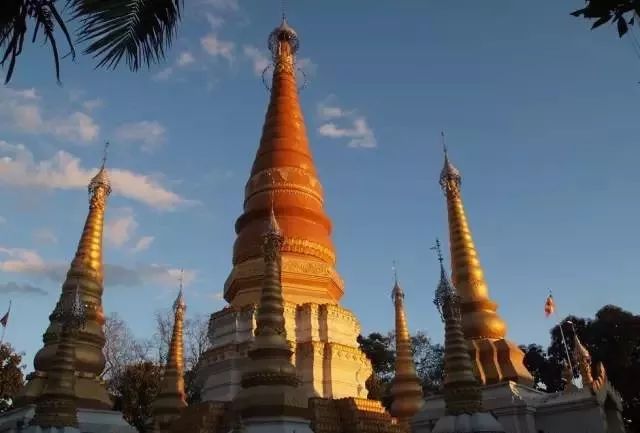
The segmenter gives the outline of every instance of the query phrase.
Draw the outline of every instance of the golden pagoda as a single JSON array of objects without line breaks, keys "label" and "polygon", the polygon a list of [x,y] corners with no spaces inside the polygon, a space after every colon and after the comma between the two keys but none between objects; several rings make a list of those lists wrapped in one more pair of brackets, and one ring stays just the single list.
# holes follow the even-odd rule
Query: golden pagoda
[{"label": "golden pagoda", "polygon": [[323,192],[313,160],[298,95],[296,55],[300,46],[298,35],[283,16],[281,23],[269,34],[268,47],[272,55],[270,97],[260,141],[244,192],[244,211],[235,224],[236,238],[233,249],[232,270],[224,285],[224,297],[229,305],[211,315],[211,347],[201,359],[197,380],[202,384],[202,399],[213,401],[231,401],[242,388],[240,378],[247,362],[247,352],[252,337],[265,271],[262,247],[262,236],[272,208],[277,215],[283,238],[280,273],[284,304],[285,325],[288,338],[293,346],[296,371],[308,396],[332,398],[347,397],[367,397],[365,383],[372,371],[371,364],[357,343],[360,327],[357,317],[339,304],[345,285],[335,269],[336,256],[331,237],[331,222],[324,209]]},{"label": "golden pagoda", "polygon": [[[73,260],[62,287],[62,292],[57,305],[69,305],[75,293],[79,293],[80,301],[86,310],[84,326],[72,335],[69,342],[74,348],[73,367],[75,371],[74,391],[78,408],[110,410],[113,404],[100,377],[105,365],[103,350],[105,339],[103,328],[105,320],[102,304],[103,282],[104,278],[102,252],[103,227],[107,198],[111,192],[109,177],[105,167],[106,151],[101,168],[88,184],[89,200],[89,210],[81,237]],[[62,332],[62,327],[57,315],[53,313],[49,316],[50,324],[43,337],[44,345],[35,356],[34,361],[35,372],[31,374],[25,387],[16,400],[16,405],[20,406],[35,402],[47,387],[48,373],[56,368],[56,355]]]},{"label": "golden pagoda", "polygon": [[164,371],[158,394],[152,405],[152,427],[155,433],[166,433],[170,431],[171,424],[178,418],[187,405],[185,393],[184,374],[184,347],[183,338],[184,318],[186,307],[183,295],[183,276],[181,275],[179,293],[173,305],[174,321],[166,365]]},{"label": "golden pagoda", "polygon": [[476,373],[483,384],[489,384],[507,381],[512,381],[532,385],[533,379],[523,363],[524,354],[516,344],[506,339],[507,326],[497,313],[497,304],[490,299],[488,288],[467,220],[461,194],[461,173],[451,162],[445,145],[444,150],[444,165],[440,177],[440,184],[446,196],[451,256],[452,280],[460,296],[463,332],[470,344]]},{"label": "golden pagoda", "polygon": [[395,309],[395,333],[396,345],[395,374],[391,388],[391,393],[393,400],[390,412],[403,425],[408,425],[409,420],[418,412],[423,405],[423,395],[421,382],[417,374],[411,348],[411,339],[408,329],[404,304],[405,294],[399,284],[396,270],[395,283],[392,292],[392,298]]}]

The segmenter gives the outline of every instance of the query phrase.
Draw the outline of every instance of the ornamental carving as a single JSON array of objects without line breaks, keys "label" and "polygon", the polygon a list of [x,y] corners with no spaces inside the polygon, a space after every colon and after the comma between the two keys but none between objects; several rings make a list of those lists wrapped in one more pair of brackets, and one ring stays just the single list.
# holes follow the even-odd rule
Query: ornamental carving
[{"label": "ornamental carving", "polygon": [[260,192],[276,188],[288,190],[298,190],[303,192],[312,196],[321,204],[323,203],[323,190],[321,185],[317,178],[310,172],[299,167],[276,167],[265,169],[257,173],[249,179],[245,187],[245,201],[250,199],[250,197]]}]

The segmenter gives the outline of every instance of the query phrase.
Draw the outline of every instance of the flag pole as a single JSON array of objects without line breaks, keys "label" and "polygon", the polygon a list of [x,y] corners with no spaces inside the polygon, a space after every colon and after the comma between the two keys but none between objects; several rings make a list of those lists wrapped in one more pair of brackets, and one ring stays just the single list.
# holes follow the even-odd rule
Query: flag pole
[{"label": "flag pole", "polygon": [[[564,347],[567,360],[569,368],[571,369],[573,375],[573,367],[566,340],[562,325],[563,325],[563,321],[559,321],[558,325],[560,330],[562,341],[563,347]],[[555,315],[556,319],[560,319],[558,314],[554,304],[553,314]],[[550,289],[549,294],[549,296],[552,296],[552,293]]]}]

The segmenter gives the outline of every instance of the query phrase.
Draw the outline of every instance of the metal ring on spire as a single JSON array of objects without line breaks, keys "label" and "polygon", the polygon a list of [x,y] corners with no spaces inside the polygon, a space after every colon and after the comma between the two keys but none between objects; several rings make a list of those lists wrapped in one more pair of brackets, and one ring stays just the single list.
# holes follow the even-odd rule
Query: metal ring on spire
[{"label": "metal ring on spire", "polygon": [[[263,69],[262,74],[262,80],[264,87],[265,85],[266,90],[270,92],[272,90],[272,86],[268,83],[267,78],[267,71],[270,71],[274,66],[272,63]],[[301,73],[302,77],[302,85],[297,87],[298,92],[303,91],[307,87],[309,80],[307,75],[302,68],[296,66],[296,71]]]}]

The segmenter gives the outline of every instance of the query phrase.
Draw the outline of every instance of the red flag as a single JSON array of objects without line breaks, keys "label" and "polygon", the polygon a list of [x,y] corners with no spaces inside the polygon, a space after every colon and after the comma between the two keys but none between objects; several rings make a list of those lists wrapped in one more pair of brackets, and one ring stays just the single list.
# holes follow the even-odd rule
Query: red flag
[{"label": "red flag", "polygon": [[9,307],[6,313],[0,319],[0,326],[1,324],[3,328],[6,328],[8,321],[11,308],[11,300],[9,306]]},{"label": "red flag", "polygon": [[554,302],[553,297],[550,293],[546,300],[544,307],[545,316],[548,317],[552,314],[553,314],[555,310],[555,306]]}]

